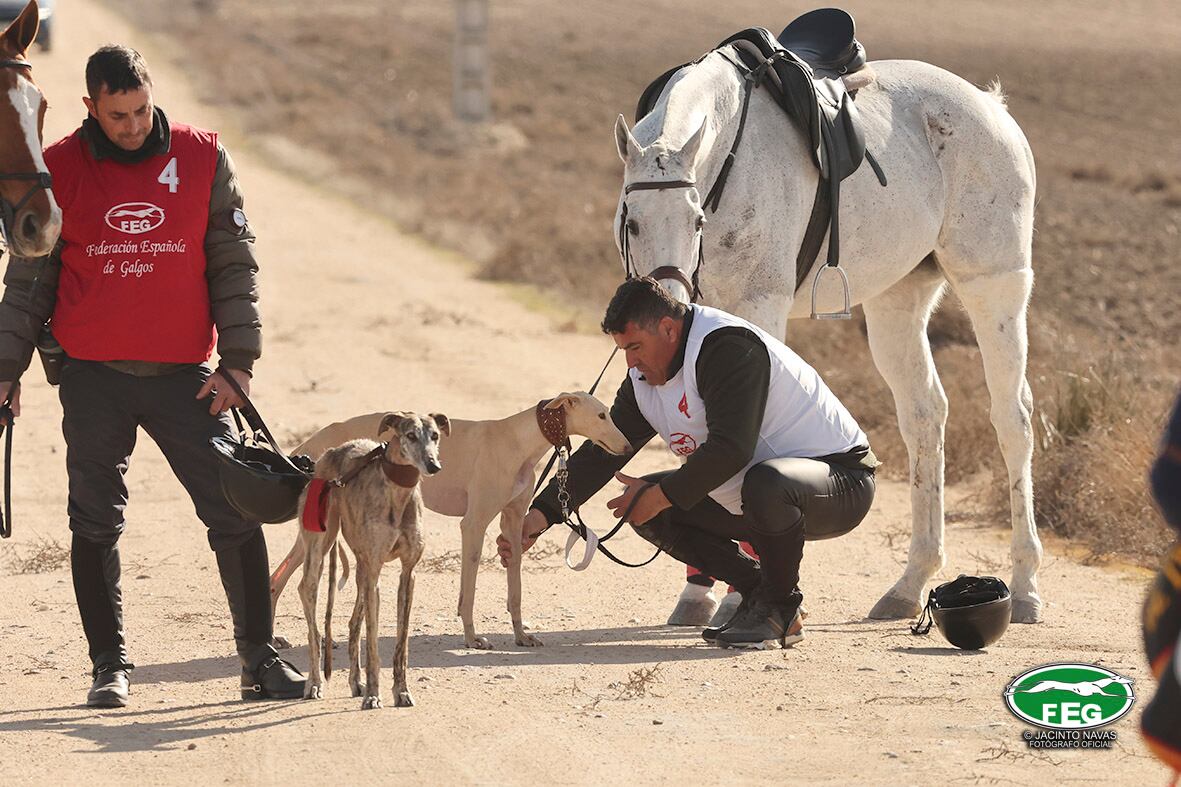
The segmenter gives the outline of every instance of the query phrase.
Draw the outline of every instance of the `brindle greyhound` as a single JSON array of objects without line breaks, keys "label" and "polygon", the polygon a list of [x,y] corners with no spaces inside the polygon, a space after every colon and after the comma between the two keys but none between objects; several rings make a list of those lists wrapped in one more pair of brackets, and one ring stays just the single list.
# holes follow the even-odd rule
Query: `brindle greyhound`
[{"label": "brindle greyhound", "polygon": [[[631,446],[612,421],[606,407],[597,398],[582,392],[566,393],[501,420],[451,422],[451,436],[440,446],[444,470],[421,481],[424,506],[439,514],[462,517],[461,588],[458,607],[463,623],[466,647],[489,649],[489,640],[475,633],[473,618],[475,584],[487,527],[499,512],[501,532],[513,547],[508,566],[508,606],[517,645],[538,647],[542,641],[525,631],[521,614],[521,547],[523,518],[531,501],[536,464],[555,443],[563,442],[568,435],[583,435],[608,452],[619,455],[631,452]],[[315,458],[329,448],[355,438],[375,435],[384,413],[370,413],[324,427],[294,451]],[[299,538],[271,578],[272,609],[304,554],[304,541]],[[546,435],[541,423],[556,415],[559,428],[564,415],[564,430]]]},{"label": "brindle greyhound", "polygon": [[[379,582],[382,565],[400,557],[401,569],[397,602],[397,637],[393,665],[395,706],[401,707],[414,705],[406,681],[409,621],[414,585],[414,568],[422,554],[420,473],[429,476],[440,472],[439,438],[449,433],[449,422],[445,415],[398,412],[383,415],[375,435],[392,431],[385,446],[366,439],[353,440],[324,454],[317,463],[315,477],[329,482],[323,533],[300,527],[300,539],[305,548],[304,573],[299,588],[309,632],[309,671],[304,697],[321,698],[320,637],[316,624],[317,593],[325,555],[334,548],[338,535],[342,535],[356,556],[357,597],[349,626],[350,684],[353,697],[364,695],[362,709],[380,708],[378,640]],[[330,574],[325,631],[325,674],[331,674],[331,620],[334,595],[334,560]],[[362,614],[366,623],[366,683],[360,684],[359,640]],[[303,495],[301,512],[318,488],[313,484]]]}]

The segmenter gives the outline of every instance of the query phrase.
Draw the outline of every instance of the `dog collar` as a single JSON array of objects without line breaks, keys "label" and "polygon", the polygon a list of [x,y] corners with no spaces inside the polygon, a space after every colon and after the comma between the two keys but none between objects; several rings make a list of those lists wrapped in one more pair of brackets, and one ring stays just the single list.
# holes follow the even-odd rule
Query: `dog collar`
[{"label": "dog collar", "polygon": [[565,409],[561,407],[549,409],[545,408],[551,399],[543,399],[536,406],[536,417],[539,428],[549,443],[556,448],[563,447],[570,448],[570,444],[567,429]]},{"label": "dog collar", "polygon": [[396,485],[405,488],[412,488],[418,484],[420,477],[420,472],[414,465],[404,465],[395,463],[383,456],[381,460],[382,469],[387,479]]}]

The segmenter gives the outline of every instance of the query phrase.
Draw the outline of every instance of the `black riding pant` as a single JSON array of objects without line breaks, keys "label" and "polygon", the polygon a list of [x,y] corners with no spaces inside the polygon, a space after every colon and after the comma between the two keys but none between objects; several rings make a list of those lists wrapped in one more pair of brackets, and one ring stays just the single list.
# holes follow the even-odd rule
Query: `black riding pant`
[{"label": "black riding pant", "polygon": [[217,461],[208,439],[233,433],[228,415],[213,416],[209,412],[210,399],[197,400],[196,395],[211,373],[209,365],[193,365],[163,376],[140,377],[120,372],[101,363],[69,359],[62,370],[59,393],[63,409],[63,431],[67,447],[69,528],[76,536],[100,546],[114,546],[123,530],[128,493],[125,478],[140,426],[154,440],[193,502],[199,519],[207,526],[210,546],[216,551],[241,546],[259,529],[259,523],[247,520],[228,504],[221,492]]},{"label": "black riding pant", "polygon": [[[861,522],[872,504],[875,488],[873,472],[806,458],[777,458],[756,465],[747,472],[742,489],[743,514],[736,516],[708,496],[688,511],[672,507],[635,530],[644,538],[664,548],[672,557],[728,582],[745,595],[756,591],[769,600],[786,599],[797,587],[805,541],[832,538],[849,532]],[[737,541],[749,541],[760,555],[757,561],[738,549]],[[645,480],[657,482],[670,471],[645,476]]]}]

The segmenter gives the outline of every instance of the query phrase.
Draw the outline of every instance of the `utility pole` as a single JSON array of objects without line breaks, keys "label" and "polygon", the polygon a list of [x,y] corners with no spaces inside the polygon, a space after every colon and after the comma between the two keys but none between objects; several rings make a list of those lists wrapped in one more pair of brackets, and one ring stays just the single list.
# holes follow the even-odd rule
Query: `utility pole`
[{"label": "utility pole", "polygon": [[489,0],[455,0],[456,18],[453,58],[453,101],[454,113],[459,120],[469,123],[480,123],[488,121],[491,115],[491,80],[488,44],[489,12]]}]

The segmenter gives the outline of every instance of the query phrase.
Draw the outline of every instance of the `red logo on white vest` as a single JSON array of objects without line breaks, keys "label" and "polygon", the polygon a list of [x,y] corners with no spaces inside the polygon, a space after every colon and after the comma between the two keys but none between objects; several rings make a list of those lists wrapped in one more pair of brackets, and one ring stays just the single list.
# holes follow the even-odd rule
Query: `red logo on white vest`
[{"label": "red logo on white vest", "polygon": [[687,394],[684,394],[678,405],[678,410],[685,415],[686,419],[691,419],[691,416],[689,415],[687,401]]},{"label": "red logo on white vest", "polygon": [[683,433],[672,433],[669,445],[672,451],[677,454],[683,456],[688,456],[695,452],[697,445],[696,440],[690,435]]},{"label": "red logo on white vest", "polygon": [[105,223],[113,229],[129,234],[142,234],[153,230],[161,226],[165,219],[165,214],[163,209],[151,203],[143,202],[129,202],[114,206],[105,214]]}]

